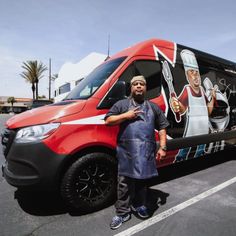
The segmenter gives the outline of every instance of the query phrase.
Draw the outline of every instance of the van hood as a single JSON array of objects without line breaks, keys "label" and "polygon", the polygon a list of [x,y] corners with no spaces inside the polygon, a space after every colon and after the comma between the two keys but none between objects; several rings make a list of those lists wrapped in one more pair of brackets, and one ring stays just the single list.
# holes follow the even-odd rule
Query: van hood
[{"label": "van hood", "polygon": [[48,123],[60,119],[60,118],[80,112],[84,107],[86,103],[86,100],[78,100],[76,101],[64,101],[44,106],[27,111],[17,115],[15,115],[9,119],[6,123],[7,127],[11,129],[19,128],[29,126]]}]

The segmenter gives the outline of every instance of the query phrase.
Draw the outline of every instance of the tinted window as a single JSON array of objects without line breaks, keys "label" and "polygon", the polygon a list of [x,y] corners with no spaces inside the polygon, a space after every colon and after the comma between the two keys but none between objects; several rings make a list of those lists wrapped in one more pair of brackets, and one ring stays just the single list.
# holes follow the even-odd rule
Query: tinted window
[{"label": "tinted window", "polygon": [[[130,94],[130,81],[133,77],[134,76],[138,75],[142,75],[146,78],[147,84],[147,89],[146,98],[148,99],[152,99],[160,95],[161,91],[161,82],[162,74],[161,67],[160,63],[156,61],[145,60],[134,61],[131,65],[130,64],[120,77],[118,81],[124,81],[126,85],[126,89],[125,96],[123,96],[123,91],[120,91],[120,95],[118,99],[122,99],[126,96],[127,98]],[[117,96],[117,91],[113,91],[118,89],[115,85],[109,92],[102,102],[99,106],[98,108],[102,109],[105,108],[109,108],[117,101],[117,97],[112,97],[116,94]]]},{"label": "tinted window", "polygon": [[133,76],[139,75],[143,75],[146,79],[147,83],[147,89],[146,98],[148,99],[152,99],[160,95],[161,89],[161,83],[162,75],[161,66],[159,62],[155,61],[139,60],[141,61],[136,61],[131,64],[124,72],[121,76],[119,80],[125,81],[128,86],[128,88],[126,94],[128,97],[130,93],[130,80],[131,80]]},{"label": "tinted window", "polygon": [[59,87],[59,94],[62,94],[70,91],[70,83],[67,83]]}]

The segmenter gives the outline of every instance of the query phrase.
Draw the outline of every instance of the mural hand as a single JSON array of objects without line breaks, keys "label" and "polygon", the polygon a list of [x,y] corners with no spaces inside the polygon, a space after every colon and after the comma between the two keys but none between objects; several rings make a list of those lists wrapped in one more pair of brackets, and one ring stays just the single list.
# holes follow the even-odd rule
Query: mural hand
[{"label": "mural hand", "polygon": [[171,99],[171,107],[173,108],[174,112],[180,112],[180,104],[177,98],[173,97]]}]

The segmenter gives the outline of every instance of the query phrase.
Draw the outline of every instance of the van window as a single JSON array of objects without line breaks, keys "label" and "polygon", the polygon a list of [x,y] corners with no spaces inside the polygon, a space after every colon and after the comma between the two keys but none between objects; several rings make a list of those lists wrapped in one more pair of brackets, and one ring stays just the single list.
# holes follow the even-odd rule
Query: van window
[{"label": "van window", "polygon": [[138,60],[140,61],[135,61],[126,69],[122,75],[121,75],[119,80],[124,81],[125,81],[128,86],[127,88],[126,95],[129,96],[130,92],[130,80],[131,80],[133,76],[139,75],[143,75],[146,79],[147,83],[147,89],[146,98],[148,99],[152,99],[160,95],[161,91],[161,85],[162,73],[161,66],[160,62],[156,61],[144,60]]},{"label": "van window", "polygon": [[64,100],[86,99],[93,95],[93,94],[105,81],[117,68],[125,59],[127,57],[121,57],[123,58],[118,58],[104,63],[99,66],[94,70],[76,86],[68,95]]},{"label": "van window", "polygon": [[[146,60],[137,60],[139,61],[135,61],[130,65],[127,68],[120,77],[118,81],[124,81],[126,85],[126,96],[127,98],[130,94],[130,81],[133,77],[134,76],[138,75],[142,75],[146,78],[147,84],[147,89],[146,98],[148,99],[152,99],[160,95],[161,91],[161,84],[162,74],[160,62],[156,61]],[[114,94],[112,88],[107,95],[103,100],[99,106],[98,108],[102,109],[103,108],[110,108],[113,104],[113,102],[111,102],[111,94]]]}]

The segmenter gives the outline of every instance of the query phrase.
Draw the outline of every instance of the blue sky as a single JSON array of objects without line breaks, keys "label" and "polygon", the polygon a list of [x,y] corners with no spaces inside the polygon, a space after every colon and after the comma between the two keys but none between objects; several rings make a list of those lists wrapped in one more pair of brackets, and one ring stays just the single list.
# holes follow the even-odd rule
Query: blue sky
[{"label": "blue sky", "polygon": [[[67,61],[76,63],[91,52],[107,54],[107,40],[110,33],[110,55],[136,43],[153,37],[169,40],[207,52],[236,62],[236,0],[230,0],[219,1],[213,0],[200,0],[196,1],[190,0],[167,1],[151,0],[121,0],[117,1],[105,0],[14,0],[0,0],[0,96],[32,97],[31,86],[24,81],[19,75],[22,71],[21,65],[23,61],[32,60],[40,60],[47,66],[50,57],[52,61],[52,73],[57,73],[62,65]],[[48,96],[48,71],[39,83],[39,94]]]}]

